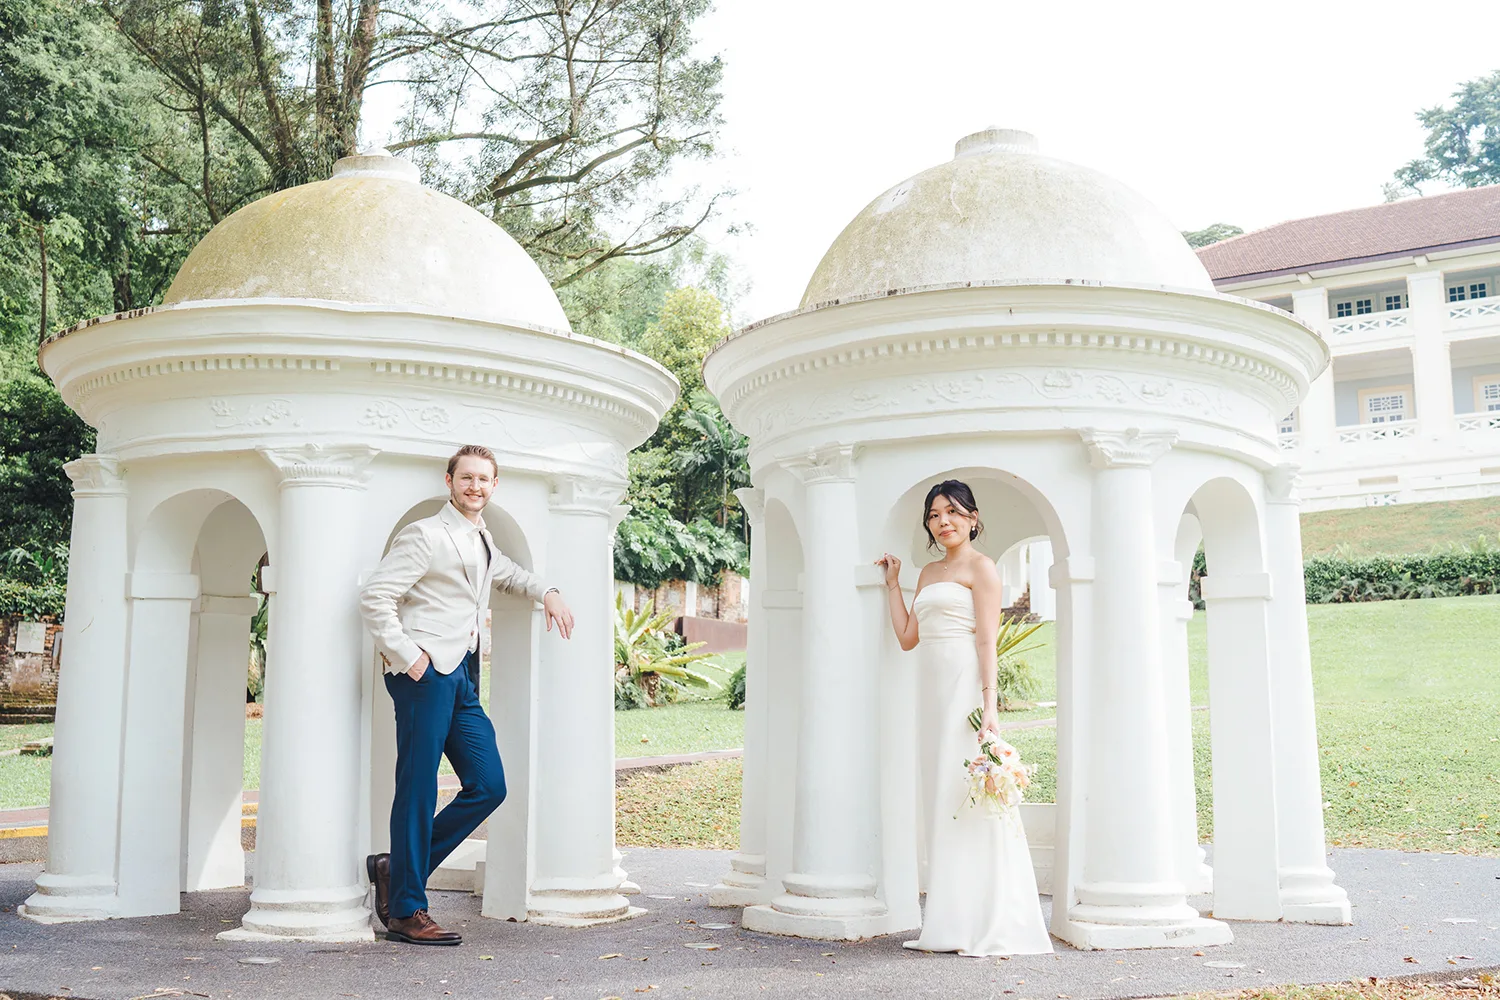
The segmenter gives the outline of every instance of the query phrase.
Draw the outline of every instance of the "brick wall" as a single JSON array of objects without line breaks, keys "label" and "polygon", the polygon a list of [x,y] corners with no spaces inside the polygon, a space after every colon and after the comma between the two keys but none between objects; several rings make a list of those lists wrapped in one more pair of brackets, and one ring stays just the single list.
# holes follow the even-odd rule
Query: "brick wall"
[{"label": "brick wall", "polygon": [[56,700],[58,676],[58,656],[61,644],[62,625],[42,622],[45,633],[42,652],[17,652],[18,639],[22,638],[24,619],[0,618],[0,717],[23,716],[41,721],[51,718]]}]

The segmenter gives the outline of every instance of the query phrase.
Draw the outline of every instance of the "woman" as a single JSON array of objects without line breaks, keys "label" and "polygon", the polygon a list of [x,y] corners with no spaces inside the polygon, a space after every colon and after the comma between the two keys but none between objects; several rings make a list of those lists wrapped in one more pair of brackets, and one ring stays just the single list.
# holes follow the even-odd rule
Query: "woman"
[{"label": "woman", "polygon": [[978,754],[978,741],[967,719],[976,704],[983,705],[979,738],[999,731],[996,692],[996,638],[1001,612],[1001,585],[995,565],[971,544],[982,530],[973,493],[965,483],[950,479],[931,488],[926,498],[924,522],[930,548],[942,547],[944,556],[922,568],[912,609],[908,612],[898,583],[901,561],[887,552],[875,563],[884,569],[893,627],[903,651],[919,648],[919,699],[920,776],[928,869],[926,906],[920,937],[905,947],[979,957],[1052,952],[1052,945],[1042,917],[1027,841],[1017,816],[1001,817],[967,805],[967,780],[962,763]]}]

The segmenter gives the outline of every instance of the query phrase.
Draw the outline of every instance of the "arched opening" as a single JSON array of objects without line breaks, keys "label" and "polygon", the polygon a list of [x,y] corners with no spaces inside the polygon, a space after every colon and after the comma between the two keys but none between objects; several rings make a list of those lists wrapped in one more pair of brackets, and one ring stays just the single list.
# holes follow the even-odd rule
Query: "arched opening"
[{"label": "arched opening", "polygon": [[197,490],[171,497],[151,512],[138,536],[129,586],[130,644],[127,672],[120,821],[120,896],[123,915],[177,912],[179,892],[244,885],[246,868],[240,839],[245,748],[245,687],[250,648],[250,621],[260,604],[252,589],[252,579],[267,546],[258,520],[244,504],[220,490]]},{"label": "arched opening", "polygon": [[[1037,647],[1023,654],[1038,685],[1025,700],[1027,710],[1002,714],[1003,735],[1037,769],[1022,812],[1040,892],[1051,894],[1059,831],[1057,804],[1065,802],[1071,756],[1066,739],[1068,714],[1073,708],[1066,695],[1071,659],[1071,599],[1067,588],[1054,592],[1050,577],[1053,558],[1064,559],[1069,549],[1054,505],[1033,484],[1011,473],[994,468],[968,467],[935,472],[909,487],[892,505],[885,534],[891,541],[891,551],[903,560],[902,587],[910,607],[921,567],[941,554],[930,548],[923,526],[923,505],[927,491],[939,481],[958,478],[973,489],[985,531],[974,541],[977,550],[997,562],[1004,585],[1009,575],[1007,607],[1014,604],[1013,596],[1030,590],[1032,604],[1043,603],[1051,619],[1035,637]],[[912,707],[918,699],[917,679],[891,641],[887,655],[894,668],[886,672],[894,716],[887,731],[905,736],[891,745],[913,762],[920,751]],[[907,813],[920,828],[922,781],[912,766],[909,779],[918,807]],[[925,887],[925,848],[916,829],[917,884]]]},{"label": "arched opening", "polygon": [[[780,498],[767,497],[762,538],[766,547],[766,578],[759,606],[751,611],[764,617],[763,664],[747,667],[747,697],[765,698],[765,717],[776,720],[775,731],[780,737],[798,733],[800,726],[804,548],[792,513]],[[765,885],[777,889],[792,864],[798,746],[795,738],[768,738],[764,745],[764,768],[758,776],[748,769],[754,765],[747,759],[745,810],[752,813],[755,807],[749,800],[759,794],[764,816]]]},{"label": "arched opening", "polygon": [[[1208,731],[1211,763],[1214,915],[1221,919],[1275,920],[1280,918],[1272,722],[1268,617],[1271,588],[1266,566],[1261,513],[1249,489],[1235,478],[1221,477],[1202,485],[1193,495],[1177,537],[1178,560],[1190,566],[1196,537],[1200,530],[1206,570],[1200,582],[1205,613]],[[1186,671],[1181,671],[1168,697],[1180,699],[1171,723],[1180,729],[1183,721],[1180,700]],[[1187,652],[1186,629],[1169,652],[1168,663]],[[1184,756],[1180,738],[1174,748],[1174,767],[1180,775]],[[1177,809],[1183,809],[1186,799],[1180,776],[1175,781]],[[1201,721],[1190,723],[1199,741],[1198,756],[1201,761]]]},{"label": "arched opening", "polygon": [[[531,600],[495,591],[489,596],[490,627],[481,644],[480,696],[494,724],[507,782],[507,804],[477,833],[495,844],[487,854],[500,863],[487,866],[484,909],[486,916],[525,917],[527,834],[529,825],[532,719],[533,710],[538,619]],[[377,853],[389,850],[391,805],[394,798],[396,740],[394,710],[382,679],[384,665],[367,635],[372,685],[370,728],[370,852]],[[493,502],[484,511],[485,523],[500,551],[524,568],[533,569],[531,547],[515,518]],[[387,551],[399,532],[414,521],[437,514],[448,498],[432,497],[410,507],[391,529],[382,552]],[[439,774],[440,782],[454,774],[446,758]],[[444,804],[454,792],[440,787],[439,802]]]}]

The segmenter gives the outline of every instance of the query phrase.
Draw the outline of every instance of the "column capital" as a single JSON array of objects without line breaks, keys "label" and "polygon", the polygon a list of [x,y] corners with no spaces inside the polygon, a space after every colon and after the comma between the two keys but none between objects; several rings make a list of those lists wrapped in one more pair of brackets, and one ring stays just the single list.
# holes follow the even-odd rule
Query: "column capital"
[{"label": "column capital", "polygon": [[1130,428],[1123,431],[1111,431],[1085,427],[1078,432],[1088,450],[1091,463],[1096,469],[1117,468],[1148,468],[1175,444],[1178,436],[1175,431],[1143,431],[1137,428]]},{"label": "column capital", "polygon": [[368,465],[379,454],[379,450],[365,445],[334,445],[306,444],[291,446],[263,446],[257,449],[275,468],[280,475],[281,486],[328,486],[355,489],[363,488],[369,477]]},{"label": "column capital", "polygon": [[782,460],[781,464],[795,475],[806,485],[836,482],[845,482],[854,480],[853,462],[855,449],[852,445],[828,444],[815,448],[810,448],[805,453]]},{"label": "column capital", "polygon": [[65,464],[64,469],[74,484],[73,495],[77,497],[100,496],[124,496],[127,491],[121,472],[119,460],[113,456],[98,454],[87,454]]},{"label": "column capital", "polygon": [[551,481],[551,491],[548,504],[552,510],[596,514],[613,518],[614,510],[625,491],[625,486],[620,483],[596,479],[573,477],[559,477]]},{"label": "column capital", "polygon": [[762,525],[764,520],[765,500],[765,489],[753,487],[741,487],[733,491],[740,501],[752,528],[759,529]]},{"label": "column capital", "polygon": [[1300,466],[1294,463],[1282,463],[1265,472],[1265,480],[1268,492],[1268,501],[1275,503],[1301,503],[1296,491],[1300,483]]},{"label": "column capital", "polygon": [[613,534],[619,525],[632,509],[632,505],[620,503],[614,505],[609,508],[611,539],[611,545],[613,545]]}]

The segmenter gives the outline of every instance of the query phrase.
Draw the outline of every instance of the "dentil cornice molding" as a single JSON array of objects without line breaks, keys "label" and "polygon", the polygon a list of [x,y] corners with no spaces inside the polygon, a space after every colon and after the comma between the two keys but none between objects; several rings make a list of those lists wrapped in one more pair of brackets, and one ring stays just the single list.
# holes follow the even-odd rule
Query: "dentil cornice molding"
[{"label": "dentil cornice molding", "polygon": [[1096,469],[1127,468],[1147,468],[1168,452],[1178,439],[1176,431],[1144,431],[1137,428],[1115,431],[1088,428],[1078,431],[1088,450],[1091,463]]},{"label": "dentil cornice molding", "polygon": [[779,463],[800,479],[804,485],[814,485],[826,483],[852,481],[854,477],[853,463],[855,450],[854,446],[841,444],[827,444],[784,459]]},{"label": "dentil cornice molding", "polygon": [[65,464],[64,469],[74,484],[73,497],[112,496],[124,495],[127,491],[121,472],[119,460],[113,456],[98,454],[87,454]]},{"label": "dentil cornice molding", "polygon": [[345,488],[362,488],[369,479],[369,465],[380,450],[364,445],[333,445],[307,444],[296,446],[263,446],[257,449],[279,472],[282,486],[329,486]]}]

